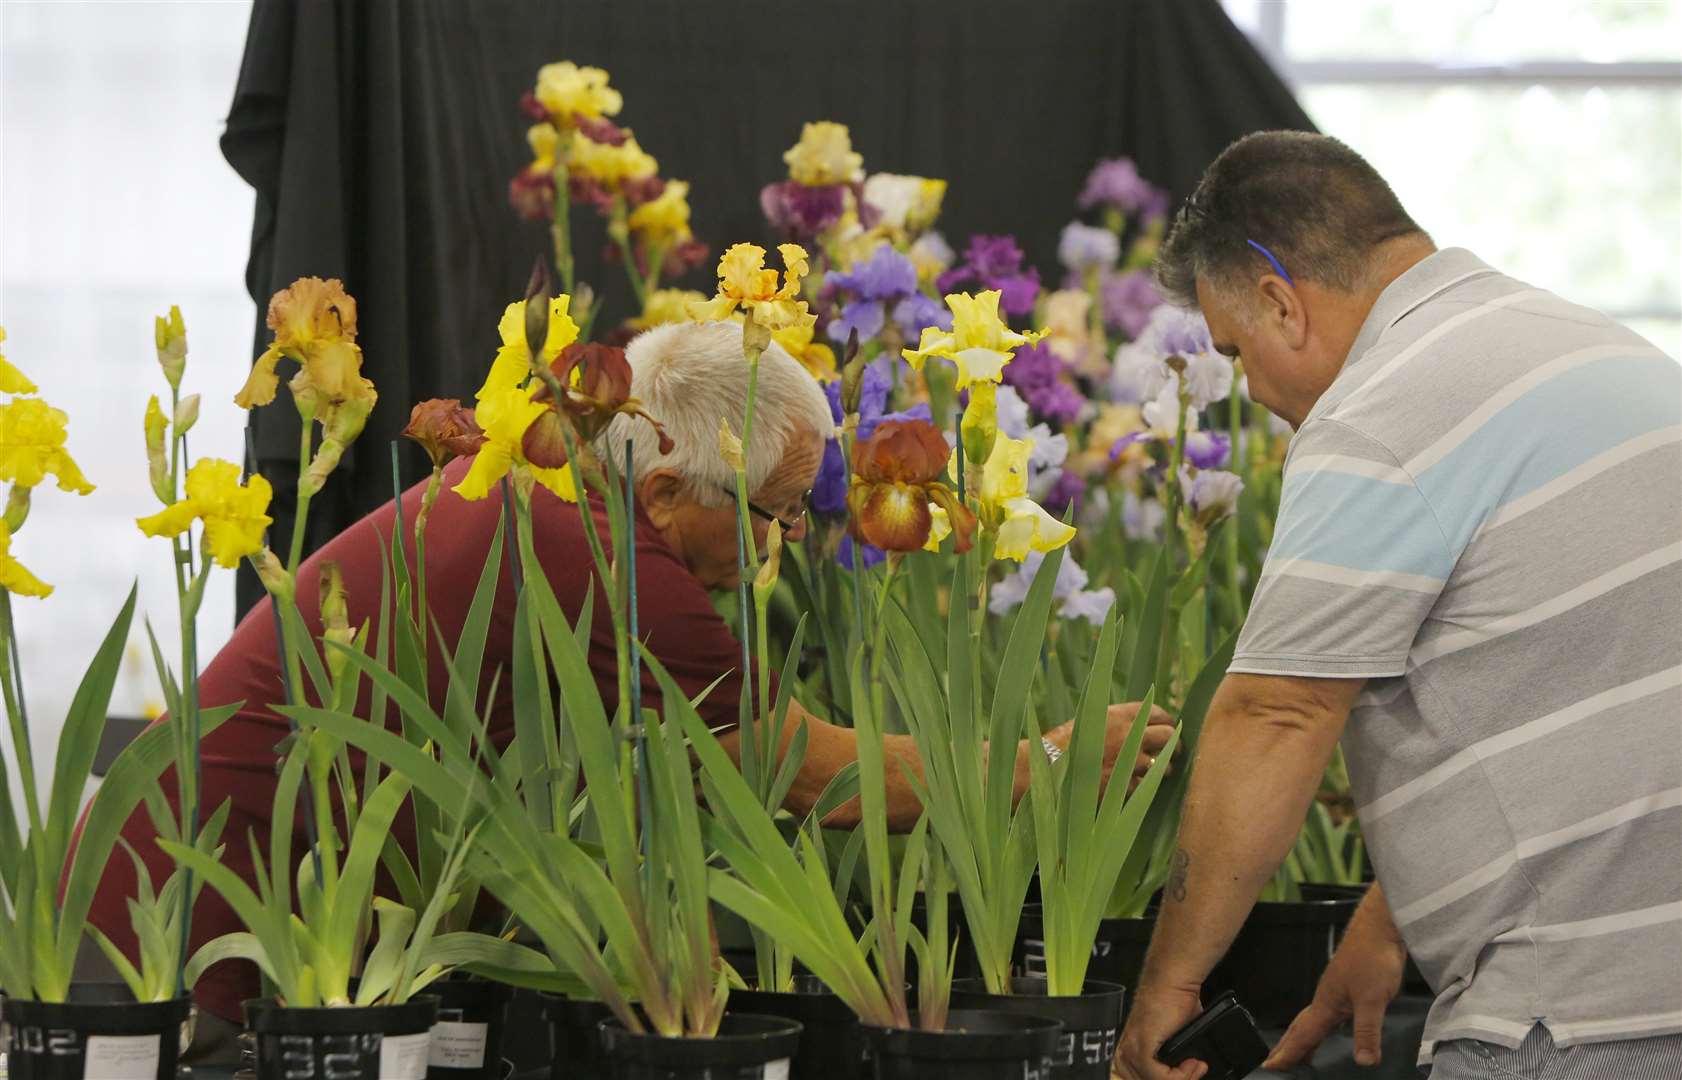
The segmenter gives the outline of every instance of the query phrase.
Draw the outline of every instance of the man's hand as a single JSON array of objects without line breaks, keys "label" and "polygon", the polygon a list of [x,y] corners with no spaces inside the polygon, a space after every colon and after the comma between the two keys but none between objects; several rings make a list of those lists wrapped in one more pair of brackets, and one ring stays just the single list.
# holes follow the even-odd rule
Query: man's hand
[{"label": "man's hand", "polygon": [[[1172,716],[1159,707],[1153,707],[1138,756],[1132,766],[1129,792],[1149,769],[1172,735],[1174,721]],[[1105,751],[1103,759],[1102,783],[1107,786],[1118,756],[1125,746],[1140,704],[1135,703],[1113,704],[1108,707]],[[1072,720],[1047,732],[1046,739],[1066,750],[1072,737]]]},{"label": "man's hand", "polygon": [[[1324,1039],[1344,1022],[1353,1019],[1356,1064],[1370,1067],[1380,1062],[1382,1023],[1387,1007],[1400,989],[1407,955],[1379,895],[1368,899],[1357,914],[1318,985],[1314,1000],[1297,1016],[1263,1066],[1275,1070],[1291,1069],[1307,1060]],[[1368,910],[1376,903],[1379,911]]]},{"label": "man's hand", "polygon": [[1209,1070],[1204,1062],[1188,1060],[1175,1067],[1169,1067],[1156,1059],[1156,1052],[1167,1039],[1202,1011],[1199,994],[1192,990],[1156,989],[1145,986],[1132,1002],[1112,1067],[1112,1075],[1127,1080],[1197,1080]]}]

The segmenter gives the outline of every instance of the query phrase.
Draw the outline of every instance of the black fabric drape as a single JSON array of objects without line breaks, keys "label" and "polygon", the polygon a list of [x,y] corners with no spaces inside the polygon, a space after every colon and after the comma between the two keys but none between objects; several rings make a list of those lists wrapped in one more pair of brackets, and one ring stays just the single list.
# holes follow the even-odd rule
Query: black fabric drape
[{"label": "black fabric drape", "polygon": [[[534,255],[548,250],[546,230],[518,220],[507,203],[507,181],[529,158],[518,100],[544,62],[561,59],[605,67],[626,98],[621,117],[669,177],[690,180],[695,233],[718,251],[733,241],[771,241],[758,209],[758,188],[786,176],[781,157],[807,119],[847,122],[868,169],[949,178],[942,229],[960,252],[971,232],[1013,233],[1048,280],[1058,274],[1054,247],[1087,171],[1098,157],[1130,154],[1143,174],[1182,198],[1222,146],[1253,129],[1311,126],[1292,96],[1214,0],[864,0],[824,6],[787,0],[738,0],[726,5],[662,0],[258,0],[222,148],[229,162],[257,191],[257,206],[247,284],[260,306],[256,351],[269,340],[261,319],[268,297],[301,275],[339,276],[358,301],[360,340],[381,399],[363,436],[310,510],[309,550],[392,495],[389,449],[415,400],[471,395],[494,352],[500,310],[520,295]],[[275,484],[276,546],[291,534],[299,429],[285,395],[251,417],[255,463]],[[592,220],[578,230],[579,275],[611,297],[601,327],[628,313],[622,269],[601,261],[602,228]],[[253,574],[241,571],[240,610],[261,595]],[[403,478],[418,479],[425,460],[405,446]],[[709,289],[710,263],[691,273],[690,285]]]}]

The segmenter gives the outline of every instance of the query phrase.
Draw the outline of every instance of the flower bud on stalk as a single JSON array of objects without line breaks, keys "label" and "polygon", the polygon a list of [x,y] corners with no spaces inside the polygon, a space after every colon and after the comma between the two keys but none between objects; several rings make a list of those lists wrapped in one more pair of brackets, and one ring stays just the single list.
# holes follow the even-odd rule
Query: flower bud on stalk
[{"label": "flower bud on stalk", "polygon": [[971,385],[969,402],[965,409],[961,423],[965,455],[972,465],[985,465],[992,453],[997,437],[996,384],[989,382],[979,382]]},{"label": "flower bud on stalk", "polygon": [[4,512],[4,525],[11,534],[15,535],[23,526],[28,516],[31,505],[31,488],[15,483],[11,489]]},{"label": "flower bud on stalk", "polygon": [[292,578],[279,558],[268,548],[264,547],[256,554],[249,557],[253,568],[267,592],[277,601],[291,602],[294,596],[294,586]]},{"label": "flower bud on stalk", "polygon": [[859,344],[857,327],[850,330],[844,353],[841,394],[843,414],[849,418],[853,418],[855,427],[862,393],[862,379],[867,363],[859,358]]},{"label": "flower bud on stalk", "polygon": [[756,604],[762,607],[767,603],[776,586],[780,572],[780,558],[783,546],[781,525],[776,521],[772,521],[767,532],[765,558],[756,575],[752,586]]},{"label": "flower bud on stalk", "polygon": [[525,338],[534,371],[543,363],[542,355],[543,347],[547,339],[549,312],[547,268],[541,255],[534,264],[525,295]]},{"label": "flower bud on stalk", "polygon": [[731,469],[739,473],[745,468],[745,461],[742,442],[730,429],[728,421],[721,419],[718,443],[720,455]]},{"label": "flower bud on stalk", "polygon": [[144,429],[150,481],[155,494],[166,506],[175,502],[175,493],[171,484],[166,449],[166,432],[168,425],[160,406],[158,397],[154,395],[149,399],[144,419]]},{"label": "flower bud on stalk", "polygon": [[186,435],[196,423],[200,413],[200,395],[194,394],[181,399],[177,406],[173,421],[174,433],[179,436]]},{"label": "flower bud on stalk", "polygon": [[[349,624],[347,595],[340,565],[334,561],[328,561],[320,568],[319,597],[324,641],[348,646],[353,642],[353,634]],[[338,650],[328,649],[326,653],[327,664],[333,683],[337,686],[347,662],[346,656]]]},{"label": "flower bud on stalk", "polygon": [[750,315],[744,320],[742,340],[744,356],[751,362],[756,361],[772,341],[772,331]]},{"label": "flower bud on stalk", "polygon": [[172,305],[168,316],[155,317],[155,344],[159,363],[172,390],[178,390],[184,371],[187,347],[184,323],[179,307]]}]

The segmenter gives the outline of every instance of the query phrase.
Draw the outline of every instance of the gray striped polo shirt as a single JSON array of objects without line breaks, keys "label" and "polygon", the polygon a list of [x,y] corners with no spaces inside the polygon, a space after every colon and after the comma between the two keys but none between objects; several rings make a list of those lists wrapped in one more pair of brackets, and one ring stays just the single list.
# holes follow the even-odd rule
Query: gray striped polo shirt
[{"label": "gray striped polo shirt", "polygon": [[1595,312],[1498,273],[1465,250],[1445,249],[1416,264],[1380,295],[1338,376],[1291,441],[1276,532],[1231,671],[1367,679],[1343,737],[1358,815],[1398,925],[1437,995],[1426,1027],[1422,1061],[1439,1041],[1468,1037],[1514,1048],[1542,1021],[1558,1046],[1682,1032],[1682,367],[1637,335]]}]

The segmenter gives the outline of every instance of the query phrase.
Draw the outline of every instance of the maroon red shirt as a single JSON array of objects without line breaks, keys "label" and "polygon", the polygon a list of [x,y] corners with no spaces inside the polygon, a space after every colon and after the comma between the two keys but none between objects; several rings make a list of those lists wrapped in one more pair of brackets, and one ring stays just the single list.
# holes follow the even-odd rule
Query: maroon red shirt
[{"label": "maroon red shirt", "polygon": [[[232,804],[224,835],[224,864],[252,883],[249,831],[266,857],[277,761],[276,746],[289,732],[289,724],[269,707],[284,700],[271,604],[266,598],[248,613],[200,678],[201,702],[207,707],[244,701],[242,710],[202,743],[203,817],[226,799]],[[641,514],[636,515],[639,635],[692,699],[722,674],[725,680],[701,703],[702,716],[715,728],[735,724],[740,692],[741,645],[711,605],[707,592]],[[449,490],[467,471],[466,459],[450,464],[427,528],[428,607],[453,650],[467,615],[503,507],[499,498],[468,502]],[[313,633],[319,636],[318,587],[320,569],[328,560],[339,563],[346,583],[351,627],[377,624],[383,558],[397,524],[394,501],[357,522],[304,562],[298,575],[297,603]],[[576,620],[595,572],[578,508],[537,487],[532,497],[535,551],[564,610]],[[511,683],[515,595],[506,554],[514,535],[509,522],[482,668],[480,702],[500,668],[489,721],[494,743],[505,746],[513,734]],[[125,901],[136,893],[132,861],[114,857],[101,880],[89,919],[132,958],[138,952]],[[237,1022],[242,1000],[256,996],[260,986],[253,964],[224,961],[203,974],[193,993],[201,1008]],[[605,588],[597,581],[588,660],[610,714],[618,698],[615,642]],[[195,906],[191,947],[242,927],[228,904],[207,887]],[[144,858],[155,886],[160,886],[174,866],[154,843],[156,832],[143,806],[127,821],[122,834]],[[432,704],[441,708],[449,680],[434,638],[429,673]],[[412,532],[425,483],[403,493],[404,522]],[[660,688],[645,667],[641,697],[646,707],[660,707]],[[306,850],[301,816],[293,844],[296,859]],[[609,540],[605,510],[595,511],[604,546]],[[163,782],[173,807],[176,800],[172,771]],[[399,722],[393,709],[385,722],[394,729]],[[366,689],[359,716],[370,712]],[[405,543],[413,566],[412,534]]]}]

